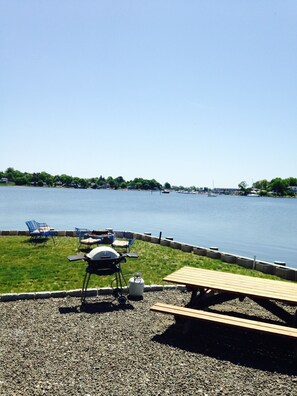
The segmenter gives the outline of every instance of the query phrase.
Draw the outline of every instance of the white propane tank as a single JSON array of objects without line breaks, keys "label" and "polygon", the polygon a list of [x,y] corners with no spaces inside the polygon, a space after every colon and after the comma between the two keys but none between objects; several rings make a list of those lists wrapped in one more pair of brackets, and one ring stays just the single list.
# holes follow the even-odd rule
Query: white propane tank
[{"label": "white propane tank", "polygon": [[128,286],[129,292],[130,297],[141,298],[143,297],[144,287],[144,281],[142,278],[141,273],[135,273],[129,280]]}]

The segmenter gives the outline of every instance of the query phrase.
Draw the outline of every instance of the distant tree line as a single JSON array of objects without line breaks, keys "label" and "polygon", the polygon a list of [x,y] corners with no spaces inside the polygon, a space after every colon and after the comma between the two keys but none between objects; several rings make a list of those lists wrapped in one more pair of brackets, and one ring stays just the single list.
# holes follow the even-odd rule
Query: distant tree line
[{"label": "distant tree line", "polygon": [[256,181],[250,188],[244,180],[238,185],[239,189],[239,193],[242,195],[249,195],[252,191],[256,191],[260,196],[277,196],[281,197],[286,196],[296,196],[297,192],[297,178],[291,177],[283,179],[278,177],[269,181],[265,179],[264,180]]},{"label": "distant tree line", "polygon": [[105,188],[118,189],[156,190],[160,190],[163,189],[163,185],[154,179],[150,180],[141,178],[134,178],[133,180],[127,181],[121,176],[114,178],[110,176],[106,178],[102,176],[90,178],[83,178],[75,177],[64,174],[54,176],[46,172],[38,172],[34,173],[22,172],[11,167],[5,171],[0,173],[0,182],[11,184],[18,186],[56,187],[77,188],[84,189],[88,188],[97,189]]},{"label": "distant tree line", "polygon": [[[115,189],[154,190],[161,190],[165,189],[204,192],[210,190],[206,187],[202,188],[193,186],[189,187],[178,186],[172,186],[167,182],[163,185],[154,179],[133,178],[133,180],[127,181],[121,176],[114,178],[110,176],[106,178],[102,176],[90,178],[83,178],[75,177],[64,174],[54,176],[46,172],[38,172],[34,173],[22,172],[11,167],[4,171],[0,171],[0,183],[10,184],[18,186],[54,187],[77,188],[84,189],[88,188],[97,189],[102,189],[106,188]],[[257,181],[250,186],[245,181],[239,182],[237,192],[241,195],[247,195],[254,191],[261,196],[297,196],[297,178],[292,177],[284,179],[277,177],[270,181],[264,180]]]}]

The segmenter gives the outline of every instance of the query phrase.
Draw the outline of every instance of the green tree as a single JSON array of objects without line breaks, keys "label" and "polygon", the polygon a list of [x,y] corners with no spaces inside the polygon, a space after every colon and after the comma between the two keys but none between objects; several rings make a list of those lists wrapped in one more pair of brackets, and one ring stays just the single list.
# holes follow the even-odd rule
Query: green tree
[{"label": "green tree", "polygon": [[103,184],[108,184],[110,188],[113,188],[111,189],[115,188],[115,182],[113,178],[111,177],[113,176],[108,176],[105,183]]},{"label": "green tree", "polygon": [[[50,186],[58,186],[80,188],[99,188],[106,184],[107,184],[112,188],[134,188],[148,190],[161,189],[162,185],[154,179],[150,179],[136,178],[132,181],[126,182],[122,176],[114,178],[110,175],[107,179],[102,176],[88,179],[84,178],[74,177],[65,174],[53,176],[46,172],[45,171],[32,173],[23,173],[11,167],[4,172],[0,172],[1,177],[6,177],[11,182],[20,185],[26,184],[30,185],[41,186],[45,185]],[[170,184],[166,183],[167,187],[170,188]]]},{"label": "green tree", "polygon": [[63,186],[68,187],[70,187],[73,181],[73,177],[65,174],[63,174],[59,176],[59,180],[62,182]]},{"label": "green tree", "polygon": [[80,188],[84,188],[84,189],[88,188],[89,184],[88,180],[84,178],[80,178],[79,181]]},{"label": "green tree", "polygon": [[297,178],[291,177],[287,179],[285,179],[289,187],[290,186],[297,186]]},{"label": "green tree", "polygon": [[161,188],[162,187],[160,183],[159,183],[154,179],[150,179],[152,180],[148,180],[149,188],[149,189],[154,190],[160,190]]},{"label": "green tree", "polygon": [[253,187],[260,190],[267,190],[268,188],[269,182],[265,179],[258,181],[254,183],[253,182]]},{"label": "green tree", "polygon": [[7,177],[9,181],[14,182],[15,182],[16,179],[21,179],[19,178],[23,177],[23,173],[22,172],[11,167],[8,167],[5,173],[5,177]]},{"label": "green tree", "polygon": [[39,180],[43,181],[46,185],[51,186],[53,185],[53,176],[46,172],[42,171],[43,172],[39,173]]},{"label": "green tree", "polygon": [[247,195],[251,190],[251,188],[249,188],[247,183],[245,182],[247,181],[243,181],[238,184],[238,185],[240,192],[241,195]]},{"label": "green tree", "polygon": [[288,188],[288,181],[278,177],[271,180],[269,184],[269,188],[270,188],[272,192],[279,196],[284,196]]},{"label": "green tree", "polygon": [[15,177],[15,185],[26,185],[28,184],[28,180],[26,176],[24,175],[20,176]]}]

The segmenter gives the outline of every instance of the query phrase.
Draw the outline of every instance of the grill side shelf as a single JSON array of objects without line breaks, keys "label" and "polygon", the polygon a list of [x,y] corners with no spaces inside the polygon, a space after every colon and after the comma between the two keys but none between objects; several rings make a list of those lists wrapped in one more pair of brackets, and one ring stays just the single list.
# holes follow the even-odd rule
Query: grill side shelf
[{"label": "grill side shelf", "polygon": [[68,261],[76,261],[85,259],[85,255],[83,254],[80,255],[70,256],[67,257]]}]

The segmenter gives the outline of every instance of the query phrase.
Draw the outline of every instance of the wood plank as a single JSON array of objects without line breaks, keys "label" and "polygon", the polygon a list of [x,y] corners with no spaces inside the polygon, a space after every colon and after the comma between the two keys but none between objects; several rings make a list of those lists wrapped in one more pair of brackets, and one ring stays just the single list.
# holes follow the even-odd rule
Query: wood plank
[{"label": "wood plank", "polygon": [[209,288],[218,291],[227,291],[244,295],[249,295],[282,301],[297,304],[297,283],[266,279],[212,270],[208,270],[186,266],[165,277],[163,280],[168,282],[182,284],[189,286]]},{"label": "wood plank", "polygon": [[230,326],[236,326],[234,327],[244,328],[256,331],[270,333],[297,339],[297,328],[295,328],[279,325],[264,322],[241,318],[223,314],[193,309],[185,307],[181,307],[169,304],[161,303],[155,303],[149,310],[160,313],[176,315],[189,318],[218,323]]}]

